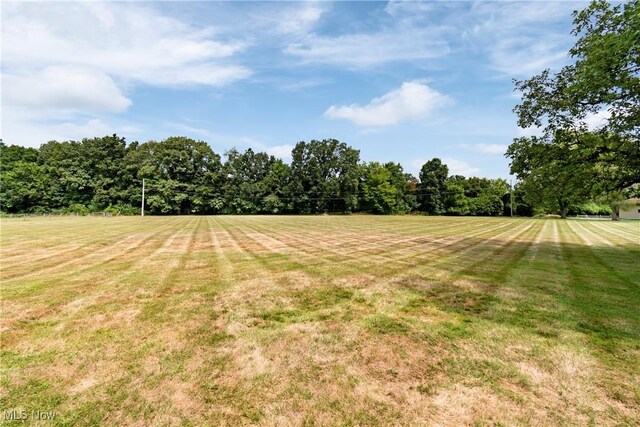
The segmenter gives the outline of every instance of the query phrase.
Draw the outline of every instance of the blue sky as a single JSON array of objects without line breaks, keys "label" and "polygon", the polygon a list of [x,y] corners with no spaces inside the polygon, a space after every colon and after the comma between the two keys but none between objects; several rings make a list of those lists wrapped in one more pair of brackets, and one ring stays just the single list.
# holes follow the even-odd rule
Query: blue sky
[{"label": "blue sky", "polygon": [[513,138],[529,132],[518,128],[511,108],[519,102],[511,79],[529,77],[548,67],[556,69],[568,62],[566,53],[571,44],[571,10],[585,8],[586,2],[508,2],[504,1],[358,2],[2,2],[2,139],[7,143],[37,147],[50,139],[67,140],[117,133],[133,142],[182,135],[206,141],[220,154],[232,147],[261,149],[287,160],[291,148],[300,140],[336,138],[360,150],[364,161],[397,161],[414,174],[425,160],[440,156],[453,172],[469,176],[508,177],[508,160],[502,155]]}]

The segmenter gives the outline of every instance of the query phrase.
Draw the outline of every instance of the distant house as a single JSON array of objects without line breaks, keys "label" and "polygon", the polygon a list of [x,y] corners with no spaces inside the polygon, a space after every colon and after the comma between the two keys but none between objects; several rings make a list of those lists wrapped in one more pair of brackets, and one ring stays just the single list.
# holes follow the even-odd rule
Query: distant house
[{"label": "distant house", "polygon": [[622,219],[640,219],[640,198],[632,198],[627,200],[621,207],[620,205],[619,218]]}]

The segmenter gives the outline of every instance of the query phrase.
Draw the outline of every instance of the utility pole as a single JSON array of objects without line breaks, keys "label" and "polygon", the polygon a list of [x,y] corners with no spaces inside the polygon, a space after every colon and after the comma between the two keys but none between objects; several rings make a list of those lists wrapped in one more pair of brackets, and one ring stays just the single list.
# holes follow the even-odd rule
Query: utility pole
[{"label": "utility pole", "polygon": [[143,177],[142,188],[142,195],[141,212],[141,216],[144,217],[145,196],[145,180]]},{"label": "utility pole", "polygon": [[513,217],[513,189],[512,180],[510,180],[510,207],[511,217]]}]

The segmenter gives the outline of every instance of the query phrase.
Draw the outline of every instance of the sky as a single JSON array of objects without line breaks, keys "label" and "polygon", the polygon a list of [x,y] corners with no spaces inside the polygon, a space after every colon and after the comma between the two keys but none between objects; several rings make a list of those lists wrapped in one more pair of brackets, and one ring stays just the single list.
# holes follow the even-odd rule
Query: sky
[{"label": "sky", "polygon": [[566,52],[573,44],[571,11],[586,7],[586,2],[504,1],[274,2],[167,1],[147,2],[37,2],[2,1],[1,137],[5,143],[36,147],[50,140],[74,140],[116,133],[130,141],[162,140],[170,136],[186,136],[207,142],[219,155],[232,148],[262,150],[288,161],[294,144],[303,140],[335,138],[359,150],[363,161],[400,162],[407,171],[417,175],[422,164],[435,156],[444,160],[452,174],[509,178],[509,161],[503,154],[513,139],[531,131],[518,128],[513,110],[521,98],[514,91],[513,79],[526,79],[548,68],[556,70],[570,62]]}]

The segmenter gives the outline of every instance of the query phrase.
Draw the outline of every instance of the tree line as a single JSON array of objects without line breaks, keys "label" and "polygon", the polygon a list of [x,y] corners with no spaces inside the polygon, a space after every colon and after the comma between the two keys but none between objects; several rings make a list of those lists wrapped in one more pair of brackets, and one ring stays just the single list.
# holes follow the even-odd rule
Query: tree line
[{"label": "tree line", "polygon": [[359,151],[336,139],[300,141],[292,151],[290,164],[264,152],[257,152],[250,148],[242,152],[234,148],[224,153],[224,160],[205,142],[183,137],[170,137],[164,140],[127,144],[124,138],[113,135],[73,141],[50,141],[37,149],[0,143],[0,205],[5,213],[54,212],[83,213],[91,211],[104,211],[125,214],[139,214],[142,200],[141,187],[144,178],[146,190],[145,211],[154,214],[304,214],[364,212],[378,214],[401,214],[415,211],[430,214],[471,215],[502,215],[509,212],[509,184],[503,179],[450,176],[447,166],[438,158],[425,162],[418,177],[405,172],[399,163],[361,162]]},{"label": "tree line", "polygon": [[436,158],[424,163],[417,178],[405,172],[399,163],[360,162],[359,151],[337,140],[300,142],[293,148],[291,165],[264,152],[229,150],[223,160],[207,143],[183,137],[129,144],[116,135],[75,141],[45,143],[38,149],[0,144],[0,209],[4,212],[81,212],[103,210],[132,214],[140,209],[142,179],[149,188],[146,208],[154,214],[213,214],[361,212],[392,214],[415,212],[454,215],[504,215],[513,212],[518,215],[556,213],[563,217],[573,213],[611,213],[614,220],[625,199],[640,196],[640,0],[613,4],[603,0],[594,0],[584,9],[573,13],[575,44],[567,53],[572,62],[553,74],[548,69],[528,79],[513,81],[522,101],[514,109],[519,127],[536,131],[536,136],[516,138],[504,154],[510,159],[510,172],[519,179],[512,191],[505,180],[450,175],[447,166]]}]

